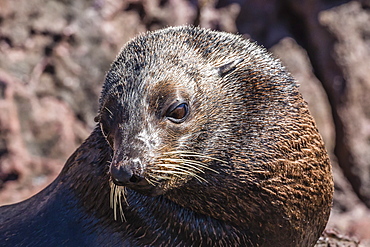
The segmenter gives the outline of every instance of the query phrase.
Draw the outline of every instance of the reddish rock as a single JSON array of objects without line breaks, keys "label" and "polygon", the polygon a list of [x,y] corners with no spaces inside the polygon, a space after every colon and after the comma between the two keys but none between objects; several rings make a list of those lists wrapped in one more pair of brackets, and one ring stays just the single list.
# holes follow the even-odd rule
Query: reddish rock
[{"label": "reddish rock", "polygon": [[139,33],[172,25],[193,24],[211,28],[240,33],[264,45],[280,57],[300,83],[302,92],[309,105],[324,139],[332,160],[335,180],[334,205],[328,228],[336,228],[346,235],[358,237],[364,243],[370,239],[369,221],[370,195],[370,99],[368,95],[370,91],[370,4],[368,0],[357,1],[335,0],[330,1],[222,0],[155,0],[151,1],[137,0],[120,1],[116,0],[73,1],[23,0],[16,1],[0,0],[0,205],[23,200],[46,186],[57,175],[67,158],[84,139],[94,126],[93,119],[97,111],[99,95],[106,71],[123,44]]}]

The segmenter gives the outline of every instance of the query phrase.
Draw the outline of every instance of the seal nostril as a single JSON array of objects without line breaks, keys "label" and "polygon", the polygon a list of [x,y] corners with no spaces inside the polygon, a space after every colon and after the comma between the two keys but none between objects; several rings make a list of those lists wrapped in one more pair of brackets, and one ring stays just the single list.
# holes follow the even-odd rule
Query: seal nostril
[{"label": "seal nostril", "polygon": [[136,183],[140,181],[140,177],[139,177],[134,174],[134,176],[133,174],[129,181],[133,183]]}]

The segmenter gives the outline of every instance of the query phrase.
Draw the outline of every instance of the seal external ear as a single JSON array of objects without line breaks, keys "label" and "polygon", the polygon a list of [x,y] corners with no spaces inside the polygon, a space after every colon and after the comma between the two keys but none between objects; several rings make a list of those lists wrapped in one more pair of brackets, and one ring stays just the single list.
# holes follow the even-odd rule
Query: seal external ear
[{"label": "seal external ear", "polygon": [[239,58],[237,59],[232,61],[219,67],[217,67],[218,73],[220,77],[222,77],[229,73],[235,69],[237,65],[244,61],[244,59],[243,58]]}]

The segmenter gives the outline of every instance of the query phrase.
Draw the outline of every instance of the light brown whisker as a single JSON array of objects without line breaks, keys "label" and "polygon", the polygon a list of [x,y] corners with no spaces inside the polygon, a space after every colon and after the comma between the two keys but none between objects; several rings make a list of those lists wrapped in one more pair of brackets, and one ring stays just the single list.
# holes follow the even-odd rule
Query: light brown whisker
[{"label": "light brown whisker", "polygon": [[206,180],[195,173],[186,169],[182,169],[185,167],[181,168],[177,167],[176,168],[172,168],[174,169],[181,172],[185,172],[185,173],[194,177],[199,181],[203,181],[207,182]]},{"label": "light brown whisker", "polygon": [[179,151],[171,151],[169,152],[162,153],[165,155],[168,154],[166,155],[176,154],[183,157],[183,156],[188,157],[195,157],[209,159],[221,162],[227,164],[229,163],[227,162],[217,158],[199,153],[195,152]]},{"label": "light brown whisker", "polygon": [[163,173],[166,174],[178,174],[185,175],[189,175],[189,173],[176,171],[170,170],[153,170],[153,172]]},{"label": "light brown whisker", "polygon": [[[159,160],[166,161],[173,162],[173,163],[190,166],[190,165],[194,165],[192,167],[195,169],[204,173],[200,168],[203,168],[212,171],[216,173],[220,173],[219,172],[213,169],[208,167],[207,165],[202,162],[194,160],[190,160],[181,158],[180,159],[172,158],[162,158]],[[167,165],[166,163],[165,167]],[[198,167],[195,167],[196,166]]]},{"label": "light brown whisker", "polygon": [[123,188],[116,185],[112,182],[110,182],[111,191],[110,192],[110,205],[113,210],[114,218],[116,221],[118,218],[118,209],[120,212],[120,216],[122,221],[126,221],[126,219],[124,215],[124,211],[122,205],[123,202],[122,199],[123,198],[127,206],[128,204],[125,194],[125,187],[123,187]]},{"label": "light brown whisker", "polygon": [[145,178],[145,179],[150,185],[155,186],[155,185],[149,178]]},{"label": "light brown whisker", "polygon": [[112,110],[111,112],[108,107],[104,107],[104,109],[105,109],[110,113],[110,117],[113,116]]}]

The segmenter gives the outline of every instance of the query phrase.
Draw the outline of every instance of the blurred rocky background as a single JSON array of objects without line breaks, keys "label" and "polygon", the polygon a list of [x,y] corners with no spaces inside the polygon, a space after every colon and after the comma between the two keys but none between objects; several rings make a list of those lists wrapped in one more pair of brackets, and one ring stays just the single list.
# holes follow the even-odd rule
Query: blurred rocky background
[{"label": "blurred rocky background", "polygon": [[[283,61],[300,83],[302,92],[310,107],[330,153],[335,177],[335,198],[328,229],[335,229],[342,234],[360,239],[363,246],[370,246],[370,0],[356,1],[322,0],[138,0],[0,0],[0,205],[12,203],[28,198],[49,184],[59,173],[66,160],[88,135],[94,126],[93,118],[97,112],[99,95],[106,71],[124,43],[139,33],[168,26],[190,24],[240,34],[257,42],[267,48]],[[330,230],[327,235],[334,236]]]}]

